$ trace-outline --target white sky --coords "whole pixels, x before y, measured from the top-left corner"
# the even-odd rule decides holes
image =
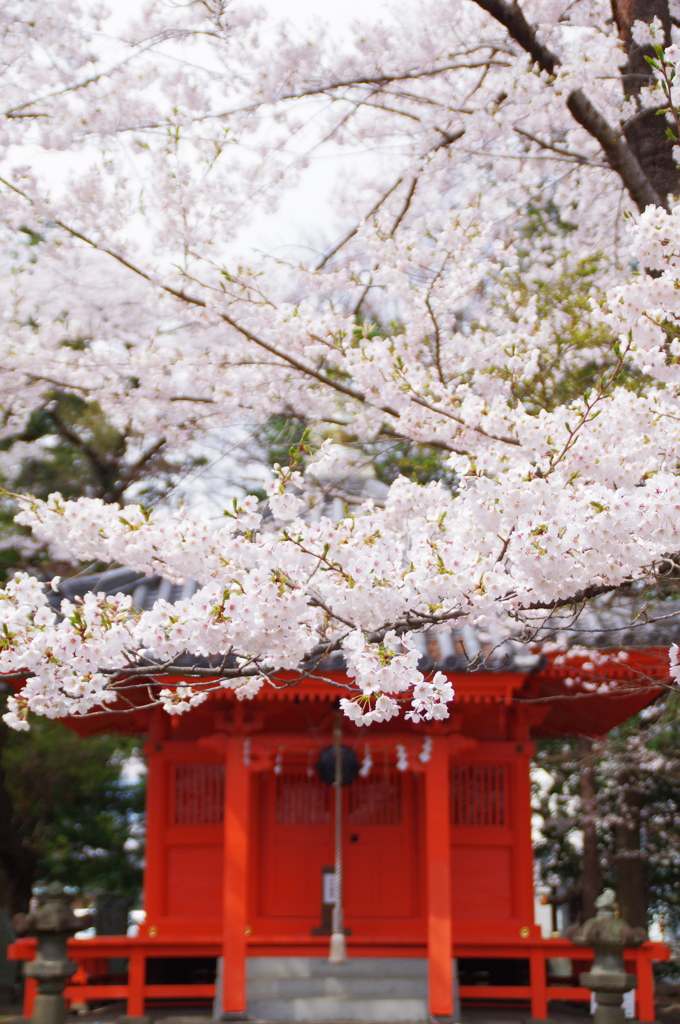
[[[349,25],[356,19],[377,18],[386,5],[380,0],[276,0],[275,0],[258,0],[261,6],[270,11],[275,18],[288,19],[301,30],[309,20],[318,19],[328,22],[335,28],[341,29]]]
[[[337,174],[351,174],[357,154],[326,152],[315,154],[304,174],[302,183],[285,196],[275,214],[264,214],[248,227],[249,247],[272,254],[291,256],[296,247],[300,246],[297,258],[304,259],[343,235],[348,225],[339,219],[332,197]],[[231,0],[231,6],[261,7],[269,12],[273,22],[284,20],[289,22],[303,35],[310,24],[315,22],[328,23],[335,39],[341,43],[343,35],[349,40],[351,27],[355,21],[372,22],[390,18],[390,0]],[[122,24],[139,12],[139,0],[118,0],[111,8],[113,15],[112,24]],[[50,164],[54,170],[54,153]]]
[[[312,251],[323,251],[329,243],[342,237],[348,225],[338,219],[332,198],[337,174],[349,174],[359,158],[354,154],[325,151],[314,155],[300,185],[286,196],[274,216],[266,215],[248,227],[249,243],[255,248],[271,254],[292,255],[291,245],[301,247],[297,255],[303,260],[310,257]],[[304,35],[306,25],[316,21],[325,22],[331,27],[335,38],[341,40],[345,33],[349,36],[354,21],[378,21],[389,16],[389,0],[283,0],[251,0],[270,12],[273,20],[287,20]],[[242,0],[231,0],[235,5]]]

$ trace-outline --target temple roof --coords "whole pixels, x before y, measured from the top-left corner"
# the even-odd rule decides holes
[[[669,682],[668,645],[680,637],[680,602],[673,600],[645,604],[643,593],[633,593],[608,595],[573,613],[549,616],[537,629],[534,644],[523,643],[492,627],[462,626],[419,634],[415,640],[422,653],[420,667],[423,672],[442,670],[452,679],[456,693],[455,705],[521,702],[534,709],[535,733],[546,735],[584,734],[599,737],[656,699]],[[61,598],[76,599],[88,592],[129,593],[137,609],[148,610],[160,598],[172,603],[191,596],[200,586],[192,579],[177,585],[157,576],[149,577],[125,568],[116,568],[100,573],[80,576],[61,582],[53,600],[57,604]],[[263,691],[259,698],[270,702],[336,700],[338,692],[331,684],[309,678],[294,687],[285,685],[286,673],[281,673],[283,688]],[[342,652],[334,652],[321,666],[325,675],[342,680],[346,667]],[[210,700],[234,701],[233,692],[224,689]]]
[[[556,645],[565,650],[580,647],[602,651],[634,650],[666,646],[680,641],[680,599],[649,600],[644,591],[611,593],[585,604],[575,613],[571,611],[551,614],[538,624],[531,640],[518,640],[499,625],[453,627],[416,635],[415,641],[422,653],[421,670],[426,671],[437,669],[450,672],[485,671],[536,671],[544,661],[545,653],[539,647]],[[62,598],[74,600],[88,592],[129,593],[137,610],[150,610],[158,599],[173,603],[191,597],[200,587],[195,580],[173,583],[158,576],[149,576],[124,568],[114,568],[101,573],[82,575],[61,581],[52,601],[57,606]],[[345,666],[342,652],[333,652],[326,663],[330,669],[343,670]]]

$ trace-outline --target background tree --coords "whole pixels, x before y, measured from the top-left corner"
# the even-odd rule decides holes
[[[122,892],[133,900],[139,896],[143,850],[143,810],[144,788],[143,771],[136,778],[121,773],[126,759],[136,754],[135,739],[113,735],[81,739],[62,724],[39,719],[30,733],[17,734],[3,726],[0,736],[0,904],[10,913],[26,910],[33,883],[56,879],[86,891]]]
[[[56,878],[68,885],[91,891],[120,891],[135,901],[140,890],[143,849],[143,769],[136,780],[126,781],[125,761],[138,755],[134,739],[113,735],[81,740],[61,723],[39,720],[30,733],[19,736],[0,723],[0,903],[9,913],[26,910],[34,883]],[[6,487],[45,498],[55,490],[72,498],[87,495],[106,501],[119,500],[131,487],[148,501],[167,495],[180,474],[202,464],[198,456],[171,465],[164,460],[162,438],[140,448],[139,439],[110,425],[96,402],[89,402],[70,392],[46,391],[19,434],[5,436],[1,445]],[[84,568],[64,560],[63,554],[32,542],[29,533],[13,524],[16,504],[11,495],[4,496],[0,520],[0,564],[5,578],[18,569],[27,569],[47,579],[58,573],[74,573]]]
[[[680,910],[676,894],[678,865],[680,861],[680,763],[677,756],[677,698],[671,694],[595,743],[585,739],[540,743],[535,763],[547,773],[537,780],[534,808],[541,821],[541,839],[536,849],[542,879],[554,888],[559,898],[571,901],[572,911],[584,918],[592,915],[593,896],[603,883],[616,889],[623,918],[645,928],[653,915],[677,927]]]
[[[18,527],[14,522],[17,506],[10,493],[25,492],[45,499],[56,490],[71,499],[86,495],[108,501],[119,500],[134,487],[140,499],[155,501],[169,492],[182,470],[186,472],[189,466],[169,465],[163,460],[163,440],[157,441],[141,455],[137,454],[138,440],[117,430],[108,423],[96,402],[87,402],[75,394],[50,392],[45,395],[43,403],[32,412],[24,429],[18,434],[5,437],[0,447],[1,482],[7,490],[0,500],[0,572],[5,579],[17,570],[26,569],[47,578],[63,572],[72,572],[75,566],[44,547],[31,542],[29,532]],[[200,465],[200,459],[192,459],[191,463]]]

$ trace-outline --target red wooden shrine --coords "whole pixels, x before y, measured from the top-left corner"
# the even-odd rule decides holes
[[[346,722],[342,740],[365,761],[368,747],[373,765],[343,790],[344,903],[349,957],[427,957],[430,1014],[447,1017],[453,1012],[452,958],[503,958],[528,961],[528,985],[460,985],[461,998],[529,999],[533,1018],[546,1019],[549,999],[590,998],[575,982],[548,984],[547,959],[574,954],[565,940],[542,938],[534,916],[529,764],[535,736],[576,732],[598,736],[651,702],[668,670],[667,651],[642,651],[597,670],[610,680],[611,694],[591,692],[585,670],[574,683],[574,665],[545,664],[538,670],[450,674],[456,691],[448,721],[411,724],[402,719],[361,730]],[[84,735],[103,729],[147,733],[148,770],[146,868],[144,886],[145,924],[136,938],[105,937],[71,941],[71,955],[83,966],[67,992],[73,1000],[126,996],[130,1016],[140,1015],[148,998],[213,995],[213,985],[154,985],[146,981],[145,960],[161,956],[223,956],[223,1011],[234,1015],[246,1011],[246,963],[249,956],[328,956],[324,878],[333,864],[333,789],[322,781],[314,767],[320,750],[329,745],[339,690],[329,682],[306,680],[294,687],[264,688],[255,700],[241,702],[224,689],[187,715],[172,717],[157,709],[83,719],[73,724]],[[654,1021],[651,959],[666,959],[665,947],[649,942],[630,954],[630,969],[637,973],[638,1019]],[[129,957],[128,981],[115,986],[92,983],[98,960],[115,955]],[[16,958],[31,956],[31,940],[21,940],[13,946]],[[341,685],[343,674],[327,673]]]

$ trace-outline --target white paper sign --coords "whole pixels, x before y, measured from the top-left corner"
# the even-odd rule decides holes
[[[329,904],[334,905],[336,902],[336,877],[335,873],[325,872],[322,877],[323,879],[323,894],[322,898],[324,904]]]

